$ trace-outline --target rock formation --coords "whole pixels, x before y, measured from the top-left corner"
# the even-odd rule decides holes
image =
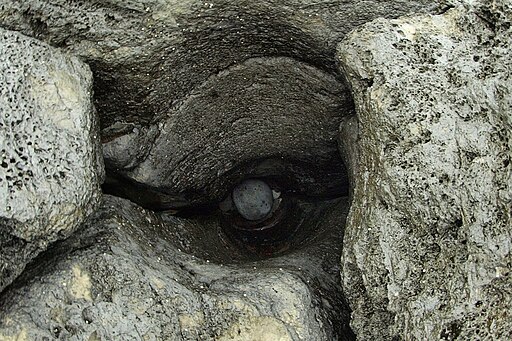
[[[221,237],[220,228],[213,217],[199,225],[193,220],[152,213],[123,199],[105,196],[101,209],[76,233],[67,240],[57,243],[43,256],[38,258],[0,299],[0,339],[35,339],[106,340],[119,339],[130,340],[349,340],[352,335],[348,329],[347,309],[337,288],[339,268],[337,263],[347,205],[342,201],[321,217],[317,231],[307,231],[315,240],[298,249],[280,257],[258,261],[240,258]],[[332,315],[336,311],[344,315]]]
[[[511,165],[511,5],[505,1],[276,1],[109,1],[23,0],[0,4],[0,148],[0,340],[355,340],[400,340],[511,339]],[[263,211],[248,214],[236,195],[239,186],[255,179],[266,184],[265,191],[249,198],[251,208],[264,193]]]
[[[491,1],[455,7],[440,15],[423,15],[403,17],[395,20],[378,19],[355,30],[338,46],[338,61],[351,86],[358,116],[345,121],[340,140],[344,144],[353,181],[353,199],[345,233],[342,262],[343,286],[353,312],[351,325],[359,339],[464,340],[506,340],[512,338],[511,243],[512,239],[511,204],[512,78],[511,28],[512,8],[508,2]]]
[[[13,32],[0,29],[0,164],[0,291],[21,273],[27,263],[54,241],[68,236],[82,224],[87,216],[97,208],[101,197],[100,186],[103,175],[103,163],[99,146],[99,134],[95,112],[92,103],[92,75],[88,67],[76,58],[65,54],[35,39]]]

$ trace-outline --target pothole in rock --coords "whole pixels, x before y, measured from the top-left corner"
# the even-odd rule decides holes
[[[343,340],[353,339],[348,320],[350,312],[341,292],[339,265],[345,220],[349,205],[349,184],[347,171],[341,158],[337,143],[339,126],[343,118],[354,114],[354,105],[349,91],[340,76],[325,71],[329,65],[322,69],[302,61],[298,58],[272,56],[249,58],[212,74],[201,84],[196,86],[186,95],[172,103],[158,121],[144,125],[136,122],[115,124],[105,130],[104,150],[107,169],[106,193],[126,198],[157,213],[158,218],[165,227],[161,237],[172,240],[177,249],[207,262],[239,267],[291,272],[309,286],[337,338]]]
[[[339,125],[343,118],[353,114],[353,103],[347,88],[334,76],[291,58],[253,58],[212,76],[172,110],[168,118],[158,124],[158,134],[144,159],[128,169],[109,169],[105,191],[131,200],[148,209],[155,211],[165,228],[160,238],[171,239],[179,250],[211,263],[294,273],[316,293],[318,301],[339,340],[353,338],[348,326],[349,310],[341,292],[339,265],[345,220],[349,205],[349,184],[347,171],[341,158],[337,142]],[[117,145],[110,149],[107,143],[107,160],[115,160]],[[134,148],[128,144],[122,148]]]
[[[153,1],[122,3],[118,1],[68,3],[58,0],[37,8],[29,4],[21,17],[30,22],[18,27],[55,45],[81,56],[90,65],[95,77],[94,94],[102,125],[102,136],[108,178],[103,191],[128,199],[154,212],[140,211],[140,220],[130,226],[134,235],[152,242],[131,241],[128,248],[157,250],[160,255],[170,254],[199,262],[199,267],[213,283],[216,279],[214,265],[226,265],[237,276],[246,271],[252,281],[264,276],[268,291],[273,291],[272,280],[285,272],[307,286],[311,297],[310,303],[296,309],[300,312],[313,312],[311,320],[334,337],[325,339],[354,340],[349,327],[350,312],[341,291],[339,263],[345,219],[349,206],[349,185],[347,172],[337,148],[338,128],[345,117],[353,117],[354,105],[349,91],[335,70],[334,47],[350,29],[378,16],[395,15],[410,11],[408,6],[354,6],[350,3],[238,2],[221,1],[216,3]],[[128,223],[136,218],[123,205],[111,208],[105,215],[127,214]],[[201,276],[179,263],[178,267],[196,280]],[[123,270],[100,273],[111,280],[112,273],[123,276]],[[120,235],[129,230],[125,226],[113,223]],[[164,274],[170,271],[163,263],[154,262]],[[123,327],[132,322],[122,310]],[[110,240],[105,240],[103,246],[110,253]],[[66,259],[58,249],[55,260]],[[174,252],[165,252],[170,242],[175,248]],[[204,300],[204,291],[192,287]],[[144,299],[147,286],[143,285],[140,294]],[[129,287],[128,297],[132,308],[132,293]],[[302,339],[294,333],[291,339]]]

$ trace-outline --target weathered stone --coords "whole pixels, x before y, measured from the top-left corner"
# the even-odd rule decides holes
[[[138,1],[113,0],[98,2],[70,2],[66,0],[23,0],[4,3],[0,8],[0,25],[33,36],[81,56],[89,62],[95,76],[96,101],[104,128],[119,122],[154,123],[175,109],[192,90],[220,71],[250,58],[272,56],[287,56],[334,71],[334,55],[336,44],[354,27],[380,16],[394,17],[415,11],[433,9],[444,1],[409,0],[382,1],[376,0],[361,2],[352,1],[326,2],[290,0],[239,1],[223,0],[213,2],[144,0]]]
[[[353,198],[347,223],[342,261],[343,286],[353,312],[351,324],[359,340],[389,340],[393,339],[422,340],[507,340],[512,338],[512,302],[511,209],[512,73],[511,31],[512,7],[508,1],[488,1],[458,6],[441,15],[418,15],[392,20],[378,19],[355,30],[337,47],[340,65],[352,88],[358,119],[347,119],[340,138],[352,155],[347,158],[353,179]]]
[[[0,4],[0,25],[24,32],[82,57],[90,64],[95,76],[96,103],[102,120],[105,157],[113,177],[109,186],[126,190],[126,196],[158,209],[214,203],[244,177],[269,174],[299,185],[289,191],[324,195],[345,185],[343,168],[336,154],[334,137],[341,121],[340,141],[353,185],[353,202],[343,259],[343,286],[354,310],[352,324],[360,339],[426,339],[483,338],[510,339],[510,193],[510,6],[497,1],[452,9],[443,15],[404,18],[393,21],[381,19],[352,33],[339,49],[339,62],[353,89],[358,113],[354,115],[351,97],[340,81],[335,62],[335,46],[351,29],[378,16],[393,17],[412,11],[429,10],[446,1],[415,1],[315,2],[294,0],[249,2],[137,1],[72,2],[65,0],[20,0]],[[339,283],[331,277],[336,275],[340,238],[320,238],[314,233],[286,256],[250,263],[245,253],[224,246],[211,216],[180,219],[152,214],[112,197],[86,228],[39,258],[0,298],[0,334],[3,338],[126,339],[241,339],[326,340],[350,338]],[[317,219],[332,233],[342,233],[340,211]]]
[[[123,181],[120,189],[126,192],[134,181],[144,186],[134,189],[129,198],[151,208],[176,207],[220,201],[232,188],[245,179],[252,177],[281,178],[280,182],[309,195],[339,195],[347,192],[347,178],[336,143],[337,131],[341,118],[353,112],[352,99],[348,90],[336,77],[310,65],[288,58],[253,58],[211,77],[194,92],[159,124],[158,135],[145,159],[120,173],[130,181]],[[154,189],[162,194],[149,197],[150,202],[139,199],[144,187]],[[109,148],[123,137],[104,144]],[[113,155],[124,155],[123,151],[117,147]],[[152,203],[160,198],[161,204]],[[140,140],[135,137],[131,143]]]
[[[426,11],[438,8],[445,0],[352,1],[324,2],[289,0],[240,1],[224,0],[212,2],[154,0],[130,1],[112,0],[93,3],[62,0],[22,0],[5,4],[0,9],[0,25],[24,32],[80,56],[89,63],[95,77],[95,103],[101,119],[107,172],[109,193],[126,197],[150,208],[174,208],[215,202],[250,173],[256,158],[290,161],[283,166],[274,164],[262,175],[291,174],[289,182],[299,182],[299,189],[321,195],[347,192],[337,180],[344,177],[343,165],[331,156],[337,155],[335,138],[340,118],[353,110],[350,96],[344,87],[336,82],[335,45],[354,27],[380,16],[394,17],[413,11]],[[318,84],[318,76],[324,77],[323,84]],[[314,148],[325,150],[319,154]]]
[[[21,273],[26,264],[53,241],[66,237],[77,228],[99,203],[100,191],[99,185],[103,170],[98,132],[92,102],[92,76],[88,67],[76,58],[68,56],[41,42],[17,33],[0,29],[0,255],[0,291]]]
[[[345,216],[348,208],[347,201],[341,201],[319,220],[315,231],[308,236],[316,241],[280,257],[256,261],[236,257],[219,234],[217,220],[211,219],[197,223],[192,220],[157,214],[145,210],[123,199],[106,196],[102,207],[83,229],[64,241],[59,242],[29,267],[24,273],[0,298],[0,340],[24,336],[26,339],[107,340],[117,339],[132,340],[350,340],[353,336],[347,326],[348,313],[339,293],[339,268],[335,254],[339,254]],[[203,228],[203,237],[198,236],[198,228]]]

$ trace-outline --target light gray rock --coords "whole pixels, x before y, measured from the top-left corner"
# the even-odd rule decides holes
[[[274,202],[272,190],[268,184],[260,180],[250,179],[241,183],[235,187],[232,193],[232,197],[233,203],[237,210],[245,219],[252,220],[258,220],[262,219],[271,213]]]
[[[10,283],[23,269],[27,263],[54,241],[66,237],[77,228],[99,203],[100,191],[99,186],[103,171],[97,126],[92,101],[92,76],[88,67],[76,58],[68,56],[41,42],[17,33],[0,29],[0,290]]]
[[[350,340],[353,336],[347,328],[347,312],[339,291],[339,264],[336,256],[339,252],[348,201],[342,200],[319,219],[313,219],[318,225],[315,232],[308,234],[315,241],[279,257],[262,260],[250,260],[236,257],[218,234],[216,219],[201,222],[151,213],[123,199],[106,196],[102,207],[82,229],[65,241],[57,243],[25,271],[23,275],[0,297],[0,340],[36,340],[51,339],[74,340],[237,340],[241,341],[280,340]],[[197,232],[201,227],[203,232],[202,239]]]
[[[511,32],[512,8],[509,1],[488,1],[458,6],[441,15],[423,15],[404,17],[394,20],[378,19],[355,30],[338,47],[339,63],[351,86],[356,106],[357,118],[347,119],[340,137],[352,156],[347,158],[353,181],[353,200],[347,223],[342,261],[343,287],[353,311],[351,325],[359,340],[509,340],[512,336],[512,300],[511,209],[512,73]]]

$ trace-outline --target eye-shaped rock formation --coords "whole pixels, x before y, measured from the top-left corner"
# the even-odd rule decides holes
[[[159,212],[151,212],[123,199],[104,195],[102,207],[68,239],[56,243],[27,266],[27,270],[0,294],[0,339],[255,340],[399,340],[510,339],[511,275],[510,77],[511,7],[506,1],[277,1],[109,1],[23,0],[0,5],[0,26],[27,34],[79,57],[90,65],[94,79],[94,101],[100,119],[108,182],[103,188]],[[246,243],[246,234],[233,243],[222,224],[235,205],[216,212],[239,182],[251,178],[260,178],[280,191],[283,211],[300,221],[291,236],[275,238],[253,253],[254,243]],[[82,168],[71,172],[102,177],[88,153]],[[8,284],[35,254],[12,260],[18,272],[2,278]],[[71,57],[70,79],[81,78],[84,66]],[[48,234],[41,238],[41,249],[63,235]],[[10,255],[24,249],[1,236],[11,246]],[[92,209],[93,205],[69,226],[72,230]],[[81,138],[97,143],[86,126]],[[230,230],[233,235],[244,231],[245,221]],[[436,12],[388,19],[413,12]],[[69,186],[71,197],[85,194]],[[90,97],[84,96],[82,105],[90,109]],[[55,152],[52,167],[63,157]],[[17,33],[5,33],[27,40]]]

